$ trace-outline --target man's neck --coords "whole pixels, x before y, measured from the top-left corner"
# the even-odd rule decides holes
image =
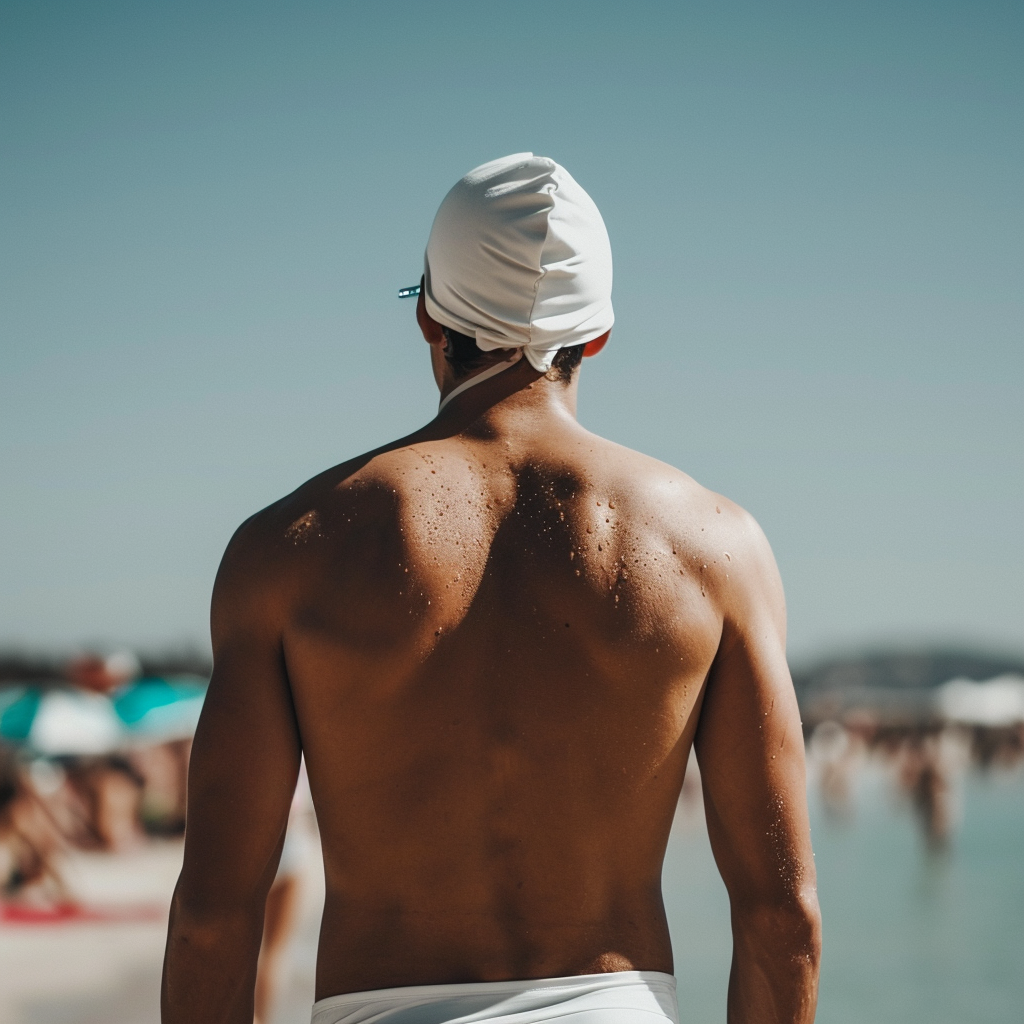
[[[491,437],[521,435],[550,429],[552,422],[576,421],[577,394],[576,379],[568,384],[548,379],[524,359],[507,369],[454,396],[426,429],[441,427],[446,434],[471,429],[474,434]],[[448,393],[461,382],[452,380],[451,387],[444,387],[441,394]]]

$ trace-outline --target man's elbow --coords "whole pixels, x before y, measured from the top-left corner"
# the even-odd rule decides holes
[[[218,898],[193,890],[179,881],[171,902],[170,915],[170,931],[172,939],[198,949],[214,949],[226,941],[243,940],[253,934],[259,934],[262,928],[262,907],[259,899],[225,899],[222,892]]]
[[[760,955],[789,962],[794,967],[817,972],[821,954],[821,918],[816,889],[806,888],[779,898],[741,902],[733,908],[734,931],[743,936],[744,944],[755,947]]]

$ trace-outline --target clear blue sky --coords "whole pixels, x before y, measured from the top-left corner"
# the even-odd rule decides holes
[[[0,645],[205,643],[208,594],[222,548],[238,522],[323,468],[421,424],[437,405],[424,345],[396,288],[417,281],[432,215],[448,187],[474,164],[525,149],[563,162],[602,208],[614,244],[617,323],[610,347],[583,369],[580,417],[588,427],[674,464],[753,511],[771,538],[787,586],[793,657],[893,641],[971,642],[1024,651],[1024,60],[1024,6],[1018,2],[562,3],[69,3],[0,2]]]

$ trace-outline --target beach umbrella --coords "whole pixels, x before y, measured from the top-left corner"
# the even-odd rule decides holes
[[[50,757],[99,755],[138,746],[189,738],[194,733],[205,694],[205,680],[193,675],[165,678],[145,678],[120,688],[109,696],[74,688],[43,690],[33,686],[10,687],[0,692],[0,738],[23,747],[38,755]]]

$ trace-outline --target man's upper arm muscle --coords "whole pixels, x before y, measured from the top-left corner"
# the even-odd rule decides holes
[[[215,584],[211,620],[214,655],[214,670],[195,739],[190,768],[185,859],[180,886],[186,899],[199,901],[208,908],[262,898],[273,877],[299,767],[301,749],[284,661],[280,621],[281,591],[267,580],[259,538],[258,526],[251,523],[241,529],[225,555]]]
[[[722,637],[707,687],[696,738],[696,748],[702,775],[709,831],[717,862],[735,907],[738,903],[785,904],[813,893],[815,880],[806,810],[804,753],[800,717],[785,655],[785,608],[781,583],[768,543],[752,518],[742,513],[726,580],[722,581],[724,620]]]

